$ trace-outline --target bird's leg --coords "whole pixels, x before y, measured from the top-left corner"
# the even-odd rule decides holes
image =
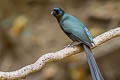
[[[74,41],[72,42],[66,46],[64,46],[64,48],[71,47],[75,46],[73,45],[74,43]]]
[[[92,47],[96,46],[94,42],[92,43]]]
[[[74,47],[73,46],[81,44],[81,42],[75,41],[72,42],[66,46],[63,47],[65,48],[70,47]]]

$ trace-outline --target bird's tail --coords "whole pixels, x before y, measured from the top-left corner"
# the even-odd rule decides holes
[[[104,80],[97,65],[92,52],[89,46],[88,46],[84,44],[83,45],[83,46],[85,50],[86,56],[88,60],[88,62],[92,76],[93,80]]]

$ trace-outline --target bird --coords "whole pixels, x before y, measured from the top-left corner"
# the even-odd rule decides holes
[[[78,42],[83,45],[83,47],[85,51],[88,63],[92,77],[93,80],[104,80],[104,78],[103,78],[101,73],[96,62],[93,54],[91,48],[92,45],[93,47],[94,42],[90,33],[87,28],[87,27],[84,26],[80,21],[80,20],[73,16],[65,12],[63,9],[59,8],[53,8],[51,12],[51,16],[52,15],[56,18],[58,23],[63,31],[73,42],[68,45],[71,46],[72,46],[74,42]]]

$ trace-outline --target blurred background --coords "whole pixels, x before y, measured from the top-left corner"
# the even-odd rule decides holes
[[[13,71],[21,68],[29,64],[33,63],[42,55],[48,52],[55,52],[61,49],[66,45],[70,43],[71,41],[62,31],[59,26],[55,18],[50,14],[51,10],[55,7],[61,7],[67,12],[77,17],[86,26],[87,26],[93,37],[94,37],[104,32],[116,27],[120,26],[120,0],[1,0],[0,3],[0,71]],[[59,61],[52,62],[48,64],[38,72],[33,73],[28,76],[25,80],[92,80],[88,65],[84,53],[82,53],[70,57],[66,59]],[[115,38],[99,46],[93,50],[93,53],[95,53],[96,59],[102,73],[105,79],[106,80],[120,80],[120,38]]]

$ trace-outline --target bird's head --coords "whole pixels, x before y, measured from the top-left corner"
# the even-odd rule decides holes
[[[51,14],[57,18],[60,18],[63,14],[64,16],[64,11],[60,8],[54,8],[51,12]]]

